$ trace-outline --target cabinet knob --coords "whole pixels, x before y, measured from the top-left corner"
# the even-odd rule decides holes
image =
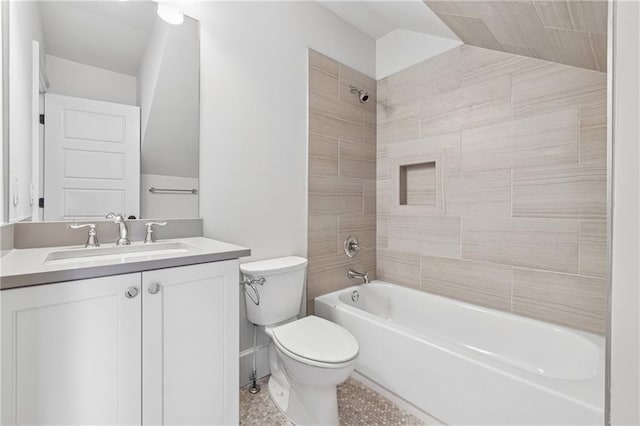
[[[153,295],[157,294],[159,291],[161,287],[159,283],[153,283],[148,286],[148,292]]]
[[[125,296],[128,298],[134,298],[138,295],[139,291],[137,287],[132,287],[134,286],[130,287],[125,291]]]

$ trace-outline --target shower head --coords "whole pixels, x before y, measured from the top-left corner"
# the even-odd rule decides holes
[[[369,93],[360,89],[355,86],[351,85],[350,88],[351,93],[355,94],[358,96],[360,103],[365,103],[369,101]]]

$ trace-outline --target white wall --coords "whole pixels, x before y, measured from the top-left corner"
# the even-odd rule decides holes
[[[153,62],[157,67],[157,73],[139,73],[139,84],[153,94],[149,99],[142,98],[141,107],[143,118],[147,116],[144,134],[142,138],[141,169],[142,173],[197,178],[199,174],[198,166],[199,160],[199,61],[198,24],[194,19],[186,18],[181,26],[165,24],[163,49],[160,63]],[[149,88],[149,82],[142,79],[149,74],[153,74],[155,87]],[[147,68],[148,62],[143,62],[141,68]],[[157,44],[150,42],[150,47]]]
[[[31,217],[31,196],[30,185],[32,178],[32,127],[34,118],[33,113],[34,108],[32,94],[32,44],[34,40],[40,42],[40,47],[43,51],[41,22],[37,2],[9,2],[9,37],[10,41],[9,58],[9,83],[10,91],[9,110],[11,111],[9,119],[10,162],[9,207],[9,221],[19,221]],[[16,207],[13,202],[14,195],[18,196],[19,203]],[[14,178],[18,177],[18,186],[14,186]]]
[[[137,74],[137,103],[141,108],[141,143],[143,144],[145,139],[146,131],[160,68],[165,50],[166,39],[168,30],[168,24],[163,23],[159,18],[155,18]]]
[[[640,126],[639,122],[640,110],[640,6],[638,2],[617,1],[614,25],[614,81],[613,104],[614,110],[613,133],[613,222],[612,247],[611,329],[610,342],[611,353],[610,402],[610,419],[612,425],[640,425],[640,189]]]
[[[46,55],[46,70],[50,85],[49,92],[62,95],[132,105],[136,105],[136,77],[91,66],[51,55]]]
[[[380,38],[376,42],[376,79],[379,80],[411,66],[424,61],[463,44],[461,41],[447,38],[433,36],[422,33],[401,29],[397,29]]]
[[[207,2],[186,4],[182,2],[178,5],[186,12],[201,22],[201,47],[200,215],[204,220],[204,236],[232,242],[252,248],[252,257],[243,261],[290,255],[307,256],[307,142],[308,48],[312,48],[372,77],[375,69],[375,42],[314,2]],[[241,351],[252,345],[252,328],[241,312]],[[241,371],[241,383],[246,383],[248,372]]]
[[[180,189],[198,189],[199,185],[199,178],[192,178],[147,174],[141,173],[141,218],[158,219],[193,218],[198,218],[198,202],[199,196],[189,193],[150,193],[148,189],[151,187],[159,188]]]

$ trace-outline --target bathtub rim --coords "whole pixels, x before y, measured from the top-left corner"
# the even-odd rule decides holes
[[[399,333],[408,338],[419,341],[435,349],[443,351],[451,355],[510,378],[535,387],[541,390],[603,414],[605,405],[604,396],[604,337],[583,331],[526,317],[472,304],[421,290],[380,280],[375,280],[368,284],[361,284],[338,290],[315,298],[314,304],[322,303],[329,308],[338,310],[366,321]],[[339,299],[339,295],[349,293],[371,284],[411,291],[458,304],[474,309],[483,311],[488,310],[507,317],[514,317],[521,320],[538,322],[577,334],[593,343],[598,350],[599,356],[598,368],[596,376],[587,379],[575,380],[559,379],[535,374],[491,357],[485,356],[460,344],[451,342],[433,335],[421,333],[399,323],[381,321],[379,316],[347,304]],[[558,390],[544,382],[551,382],[560,386],[569,387],[566,383],[598,383],[598,389],[603,390],[599,398],[592,397],[584,399],[567,389]],[[596,399],[599,403],[591,401]]]

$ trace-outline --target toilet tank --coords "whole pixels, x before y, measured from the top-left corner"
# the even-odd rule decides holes
[[[264,278],[264,284],[253,284],[258,293],[257,297],[250,285],[244,285],[246,307],[248,320],[254,324],[261,325],[269,325],[284,321],[298,315],[300,308],[306,274],[307,260],[301,257],[290,256],[240,264],[240,270],[244,279],[257,280]],[[254,301],[260,301],[257,305]]]

